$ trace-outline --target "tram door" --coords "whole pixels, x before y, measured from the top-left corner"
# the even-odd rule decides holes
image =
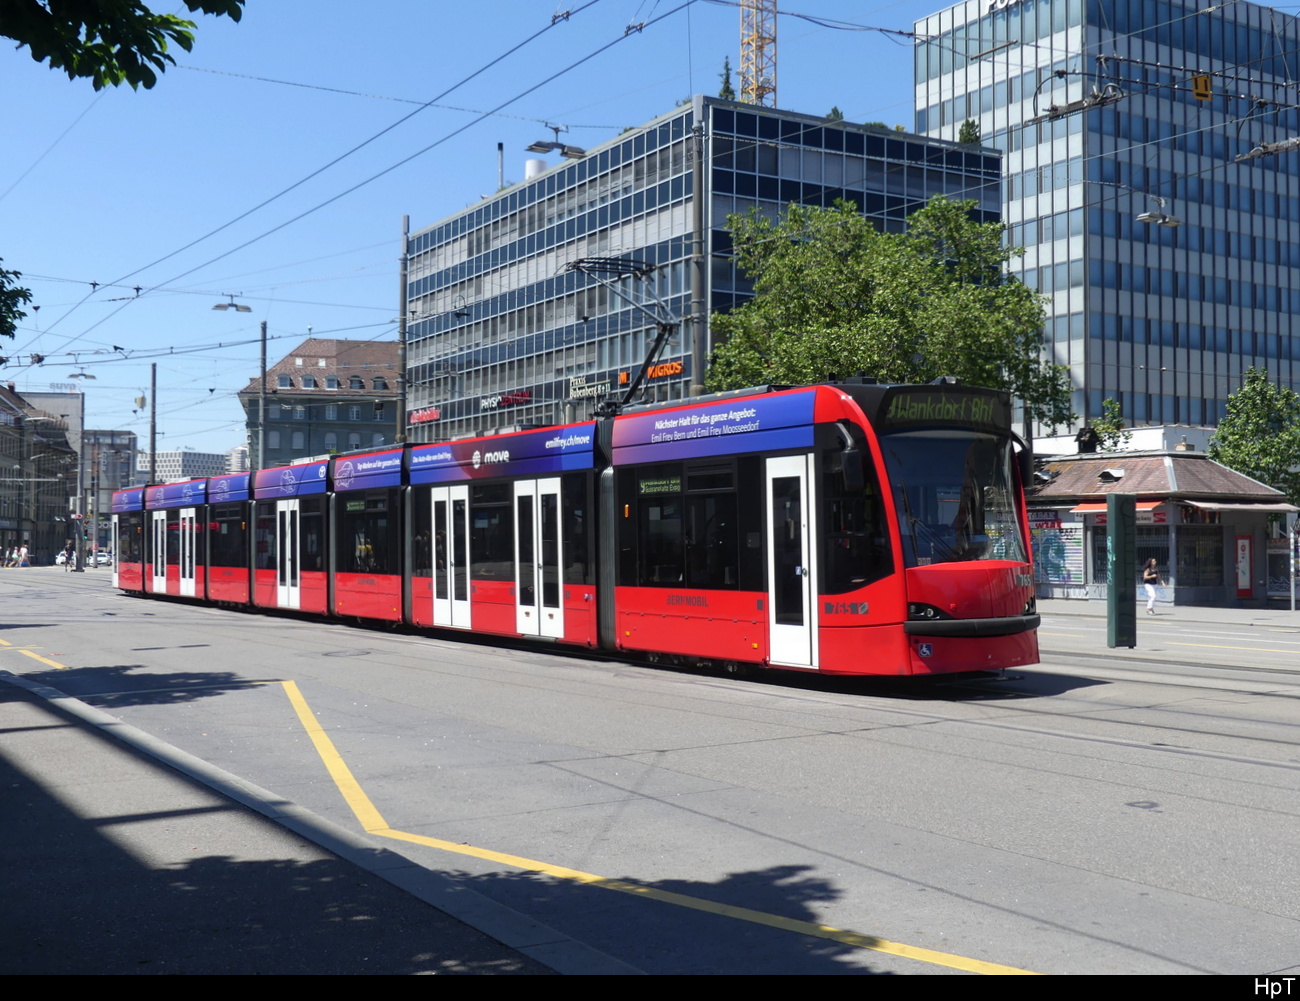
[[[515,509],[516,617],[519,634],[559,638],[563,636],[562,572],[561,563],[562,544],[560,508],[560,478],[516,482],[514,493]]]
[[[276,556],[277,578],[277,606],[282,608],[299,609],[301,600],[300,543],[300,500],[294,499],[276,501]]]
[[[151,540],[152,544],[150,553],[151,569],[151,589],[153,593],[167,594],[166,570],[167,566],[167,511],[152,511],[151,516]]]
[[[196,551],[197,537],[195,508],[186,508],[179,511],[179,593],[184,596],[196,596]]]
[[[469,592],[469,542],[468,487],[464,485],[432,488],[433,573],[434,577],[433,620],[435,625],[470,629],[471,619]]]
[[[767,567],[769,586],[769,611],[770,659],[773,664],[804,667],[817,667],[814,597],[815,526],[810,455],[769,458],[766,462],[766,502],[768,529]]]
[[[113,514],[111,518],[111,531],[112,561],[111,565],[112,585],[115,589],[120,586],[119,569],[119,564],[122,558],[123,550],[121,544],[120,533],[121,529],[119,515]]]

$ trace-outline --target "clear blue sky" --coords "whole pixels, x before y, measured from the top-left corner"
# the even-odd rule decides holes
[[[9,361],[0,374],[23,390],[48,391],[54,383],[84,383],[88,427],[134,429],[147,447],[148,411],[133,415],[134,397],[148,389],[150,359],[158,362],[159,447],[225,451],[245,440],[237,393],[256,373],[258,323],[268,321],[271,362],[308,336],[393,339],[397,311],[401,216],[417,231],[496,190],[496,143],[506,144],[506,180],[520,180],[528,142],[551,136],[541,122],[568,124],[570,143],[590,147],[658,115],[692,93],[716,93],[724,56],[738,66],[739,13],[736,6],[699,0],[672,14],[684,0],[599,0],[445,97],[339,163],[240,221],[231,221],[383,130],[546,26],[566,2],[523,0],[377,0],[373,2],[249,0],[242,23],[203,17],[192,54],[181,52],[153,90],[94,90],[5,46],[0,58],[0,93],[5,94],[4,155],[0,159],[0,258],[36,296],[15,341],[0,344]],[[909,43],[874,32],[834,30],[785,14],[779,20],[779,105],[821,115],[837,104],[850,120],[912,124],[912,55]],[[790,0],[790,12],[908,31],[916,18],[946,6],[937,2],[851,3],[840,0]],[[514,97],[618,38],[618,43],[520,99]],[[227,293],[254,308],[250,314],[211,310]],[[351,193],[343,193],[416,154],[411,160]],[[505,103],[501,113],[473,124],[476,114]],[[169,348],[188,353],[153,359],[142,357]],[[32,351],[48,356],[43,366],[28,365]]]

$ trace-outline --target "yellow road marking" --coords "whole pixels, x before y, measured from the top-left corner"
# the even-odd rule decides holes
[[[9,646],[13,645],[12,644],[5,640],[1,639],[0,640],[0,645]]]
[[[20,649],[16,651],[58,670],[66,670],[67,666],[46,658],[27,649]]]
[[[281,682],[303,726],[339,790],[366,832],[388,829],[388,825],[363,791],[310,709],[294,681]]]
[[[842,944],[968,972],[992,975],[1033,975],[1032,971],[889,941],[874,936],[671,892],[474,846],[391,829],[356,780],[292,680],[282,683],[298,716],[340,792],[367,834],[413,843],[626,894],[813,937],[835,941]]]
[[[1241,651],[1259,653],[1270,653],[1295,654],[1297,650],[1277,650],[1265,648],[1259,648],[1221,645],[1190,643],[1185,643],[1173,641],[1167,641],[1167,645],[1220,649]]]

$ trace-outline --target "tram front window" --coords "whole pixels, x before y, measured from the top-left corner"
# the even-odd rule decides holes
[[[1028,561],[1019,521],[1013,451],[1009,438],[956,429],[892,433],[881,437],[881,444],[892,489],[907,566],[982,560]]]

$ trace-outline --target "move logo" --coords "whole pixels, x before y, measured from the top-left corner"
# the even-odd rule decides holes
[[[507,450],[501,450],[485,452],[475,450],[471,458],[473,468],[478,469],[482,466],[506,463],[510,462],[510,452]]]

